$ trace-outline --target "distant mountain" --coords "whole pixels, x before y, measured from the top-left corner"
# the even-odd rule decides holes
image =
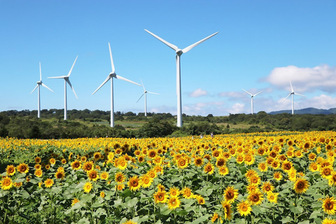
[[[293,111],[295,112],[295,114],[326,114],[324,115],[332,114],[336,114],[336,108],[324,109],[311,108],[306,108]],[[268,113],[271,114],[276,114],[287,113],[291,113],[292,111],[290,110],[282,110],[280,111],[275,111]]]

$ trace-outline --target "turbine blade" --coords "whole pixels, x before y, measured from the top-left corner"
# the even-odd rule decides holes
[[[69,72],[67,76],[69,77],[72,71],[75,64],[77,60],[78,56],[77,56]]]
[[[68,83],[72,90],[76,98],[78,99],[77,95],[69,79],[66,79],[67,84]]]
[[[41,62],[39,62],[39,66],[40,74],[40,82],[42,80],[42,76],[41,67]]]
[[[110,43],[108,43],[109,47],[109,51],[110,55],[111,65],[112,73],[115,73],[115,69],[113,61],[112,53],[110,45]]]
[[[38,83],[33,90],[30,92],[33,93],[38,87]]]
[[[92,95],[96,93],[103,85],[109,81],[111,77],[109,75],[104,81],[92,94]]]
[[[169,47],[176,51],[178,50],[178,47],[168,42],[156,35],[146,29],[145,30],[145,31],[153,36],[165,44]]]
[[[244,91],[251,96],[252,96],[252,94],[244,89],[241,89]]]
[[[63,79],[67,77],[68,76],[58,76],[56,77],[49,77],[47,78],[56,79]]]
[[[55,92],[47,86],[43,83],[42,82],[42,86],[46,88],[52,92]]]
[[[137,83],[123,77],[118,75],[116,75],[116,78],[119,79],[132,83],[136,85],[141,86],[141,85]]]
[[[136,102],[136,103],[143,97],[145,93],[143,93],[140,97]]]
[[[294,91],[291,81],[290,82],[291,92],[295,92]]]
[[[159,93],[158,93],[147,91],[147,93],[159,95]]]
[[[255,96],[263,92],[261,91],[259,92],[253,95]]]
[[[283,98],[280,102],[282,103],[292,94],[290,93],[286,96],[288,97]]]
[[[183,53],[185,53],[189,51],[196,46],[208,39],[216,35],[217,34],[219,33],[217,32],[213,34],[212,34],[205,38],[187,47],[182,50]]]
[[[294,92],[296,93],[293,94],[301,96],[305,96],[305,95],[298,93]]]

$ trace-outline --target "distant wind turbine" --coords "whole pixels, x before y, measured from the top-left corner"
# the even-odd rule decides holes
[[[145,29],[146,33],[147,32],[174,50],[175,50],[176,54],[176,71],[177,75],[176,77],[176,81],[177,87],[176,85],[177,95],[177,127],[182,127],[182,108],[181,89],[181,73],[180,56],[184,53],[188,52],[189,51],[196,46],[208,39],[217,34],[218,32],[215,33],[183,49],[183,50],[172,44],[168,42],[156,35]]]
[[[40,101],[41,103],[40,98],[40,87],[41,85],[46,88],[52,92],[55,92],[47,86],[42,82],[42,76],[41,67],[41,63],[39,62],[40,78],[40,79],[37,83],[36,87],[33,89],[31,93],[33,93],[38,87],[38,112],[37,117],[40,118],[40,114],[41,106]]]
[[[110,80],[111,80],[111,105],[110,126],[113,127],[114,127],[114,102],[113,85],[113,78],[119,79],[132,83],[136,85],[141,86],[141,85],[116,74],[112,56],[112,52],[111,50],[110,43],[108,43],[110,56],[111,63],[111,67],[112,69],[110,73],[105,80],[92,94],[92,95],[96,93],[102,86]]]
[[[305,96],[301,94],[294,91],[291,81],[290,82],[291,92],[289,94],[286,98],[285,97],[283,101],[285,100],[290,96],[292,96],[292,115],[294,115],[294,95]]]
[[[78,99],[78,98],[74,89],[69,79],[70,76],[74,66],[77,60],[78,56],[77,56],[68,74],[69,75],[53,77],[49,77],[47,78],[58,79],[64,79],[64,120],[67,120],[67,84],[69,85],[73,92],[76,98]]]
[[[255,94],[253,94],[243,89],[241,90],[245,91],[248,95],[249,94],[251,98],[251,114],[254,114],[254,97],[261,93],[262,91],[259,92]]]
[[[138,102],[143,96],[145,97],[144,104],[145,116],[147,116],[147,93],[152,94],[160,95],[158,93],[152,92],[146,90],[144,85],[142,81],[141,81],[143,89],[143,93],[137,101]]]

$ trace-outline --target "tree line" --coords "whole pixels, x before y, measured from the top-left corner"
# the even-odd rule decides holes
[[[184,123],[182,128],[176,127],[176,117],[169,113],[147,113],[147,117],[142,113],[137,114],[132,112],[123,113],[119,112],[115,112],[115,120],[118,124],[113,128],[109,127],[110,111],[91,110],[68,110],[68,120],[63,121],[63,110],[53,109],[49,110],[42,110],[40,119],[37,118],[37,111],[31,111],[27,110],[19,111],[13,110],[0,112],[0,137],[32,138],[47,139],[72,138],[89,137],[120,137],[131,138],[154,137],[175,137],[193,135],[225,134],[232,133],[266,132],[277,131],[289,131],[336,130],[336,114],[322,115],[303,114],[301,115],[293,115],[286,113],[272,115],[262,111],[256,114],[231,114],[227,116],[214,116],[210,114],[206,116],[192,116],[183,114],[183,119]],[[134,122],[135,127],[129,126],[130,122]]]

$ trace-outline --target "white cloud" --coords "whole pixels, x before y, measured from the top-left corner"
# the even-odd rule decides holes
[[[266,79],[266,81],[275,86],[283,89],[290,90],[289,82],[291,81],[293,85],[294,90],[302,93],[307,91],[322,90],[326,92],[333,92],[336,87],[336,67],[330,67],[326,65],[317,66],[312,68],[301,68],[291,65],[292,66],[274,68]]]
[[[228,110],[230,112],[228,113],[234,114],[243,113],[245,109],[244,106],[245,108],[245,104],[237,103],[235,103],[232,107],[232,108]]]
[[[207,91],[200,88],[197,89],[189,94],[190,97],[199,97],[208,95],[208,92]]]
[[[246,93],[242,92],[244,91],[238,92],[232,91],[230,92],[222,92],[218,94],[221,97],[227,97],[231,100],[238,98],[241,98],[246,96]]]

